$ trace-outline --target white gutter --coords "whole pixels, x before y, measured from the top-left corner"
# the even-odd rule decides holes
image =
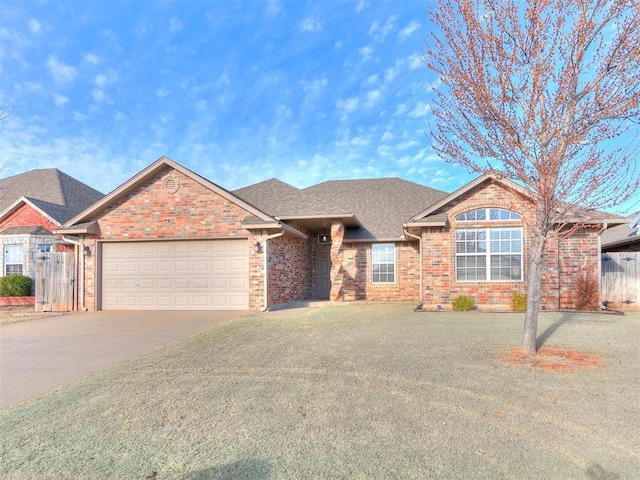
[[[80,241],[71,239],[62,234],[62,239],[67,242],[72,244],[75,246],[76,254],[79,258],[79,265],[76,272],[80,278],[78,281],[79,286],[78,291],[78,295],[80,302],[79,308],[80,308],[84,311],[88,310],[85,305],[84,300],[84,271],[85,267],[84,254],[84,245]],[[80,247],[79,249],[76,247]]]
[[[271,239],[277,238],[282,236],[286,233],[284,229],[277,233],[267,236],[264,241],[264,249],[263,253],[264,257],[263,260],[264,282],[264,305],[261,311],[265,312],[269,309],[268,300],[268,241]]]
[[[421,236],[419,236],[409,233],[407,229],[403,228],[405,235],[412,237],[418,240],[419,246],[420,270],[420,302],[424,301],[423,300],[424,288],[423,281],[423,257],[422,244],[422,240]]]

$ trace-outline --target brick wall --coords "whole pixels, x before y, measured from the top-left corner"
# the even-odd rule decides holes
[[[459,295],[471,295],[479,308],[508,308],[513,293],[526,293],[526,282],[529,270],[530,235],[533,209],[530,201],[517,192],[490,181],[464,194],[445,207],[449,222],[447,227],[431,227],[423,229],[422,236],[424,253],[423,268],[425,291],[423,292],[425,304],[429,309],[440,305],[444,308],[450,308],[452,300]],[[494,281],[455,281],[455,229],[460,228],[518,226],[523,228],[523,281],[512,282]],[[575,300],[575,278],[578,271],[587,266],[595,269],[598,260],[597,247],[597,228],[589,228],[566,237],[553,238],[547,243],[544,256],[545,267],[540,303],[550,309],[572,308]],[[522,221],[482,222],[472,222],[456,223],[455,216],[465,211],[490,207],[510,210],[522,215]]]
[[[417,242],[395,242],[396,276],[394,283],[373,283],[372,278],[371,243],[352,243],[344,242],[343,247],[343,255],[342,266],[343,274],[341,296],[345,301],[363,300],[380,301],[415,301],[419,300],[420,270],[419,247]]]
[[[58,226],[58,225],[45,217],[39,212],[31,207],[30,205],[22,204],[13,212],[0,222],[0,231],[10,227],[21,226],[40,226],[52,233]]]
[[[311,239],[305,239],[278,237],[269,241],[267,252],[269,264],[268,269],[268,291],[269,305],[275,305],[295,301],[307,300],[311,298],[311,278],[312,274],[311,255]]]
[[[98,240],[124,240],[187,239],[228,237],[246,237],[251,246],[249,262],[250,275],[249,292],[249,300],[250,308],[257,309],[263,305],[262,254],[255,252],[253,246],[256,241],[263,241],[262,235],[255,236],[241,226],[242,220],[248,215],[246,211],[228,200],[181,173],[167,167],[103,210],[95,219],[98,223],[100,232],[98,236],[89,236],[82,241],[91,247],[93,255],[86,257],[85,288],[86,295],[85,302],[88,309],[93,310],[97,307],[96,290],[98,282],[96,275],[97,246]],[[174,193],[166,192],[162,182],[169,173],[180,181],[180,188]]]

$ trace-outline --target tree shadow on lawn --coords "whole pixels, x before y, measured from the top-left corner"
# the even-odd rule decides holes
[[[536,344],[537,349],[541,349],[553,334],[562,326],[569,323],[601,323],[604,321],[612,322],[617,320],[613,319],[604,320],[608,315],[600,312],[584,311],[586,312],[572,313],[563,313],[560,319],[550,325],[538,336]],[[586,314],[595,317],[592,319],[585,319]]]
[[[268,463],[262,460],[256,459],[242,459],[235,462],[217,466],[211,467],[193,472],[186,477],[186,480],[231,480],[240,479],[265,480],[271,478],[271,469]]]

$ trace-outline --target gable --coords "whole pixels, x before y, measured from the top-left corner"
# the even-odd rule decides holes
[[[16,227],[41,227],[49,232],[53,232],[59,225],[50,218],[46,216],[41,212],[25,201],[21,201],[3,215],[0,219],[0,232],[9,228]]]
[[[84,220],[97,222],[101,238],[135,239],[156,238],[195,238],[239,236],[246,236],[248,233],[241,223],[251,213],[231,200],[172,167],[167,166],[160,169],[133,188]]]

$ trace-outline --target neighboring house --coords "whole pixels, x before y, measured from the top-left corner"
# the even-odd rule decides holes
[[[640,251],[640,212],[628,218],[626,223],[609,228],[603,233],[601,238],[602,252],[625,252]]]
[[[450,194],[396,178],[330,181],[301,190],[274,179],[229,192],[164,156],[56,230],[60,234],[76,236],[89,255],[80,255],[78,293],[82,309],[264,309],[298,301],[325,299],[336,301],[423,301],[426,308],[450,308],[452,298],[463,293],[474,297],[479,308],[506,308],[514,292],[526,292],[532,201],[528,191],[509,181],[486,175]],[[597,271],[599,234],[605,219],[598,219],[549,242],[545,257],[547,268],[543,281],[541,304],[551,309],[573,307],[576,279],[580,271]]]
[[[102,193],[56,169],[37,169],[0,180],[0,259],[2,263],[1,276],[16,274],[26,275],[34,279],[38,255],[49,253],[55,248],[56,237],[53,232],[62,224],[103,197]]]

